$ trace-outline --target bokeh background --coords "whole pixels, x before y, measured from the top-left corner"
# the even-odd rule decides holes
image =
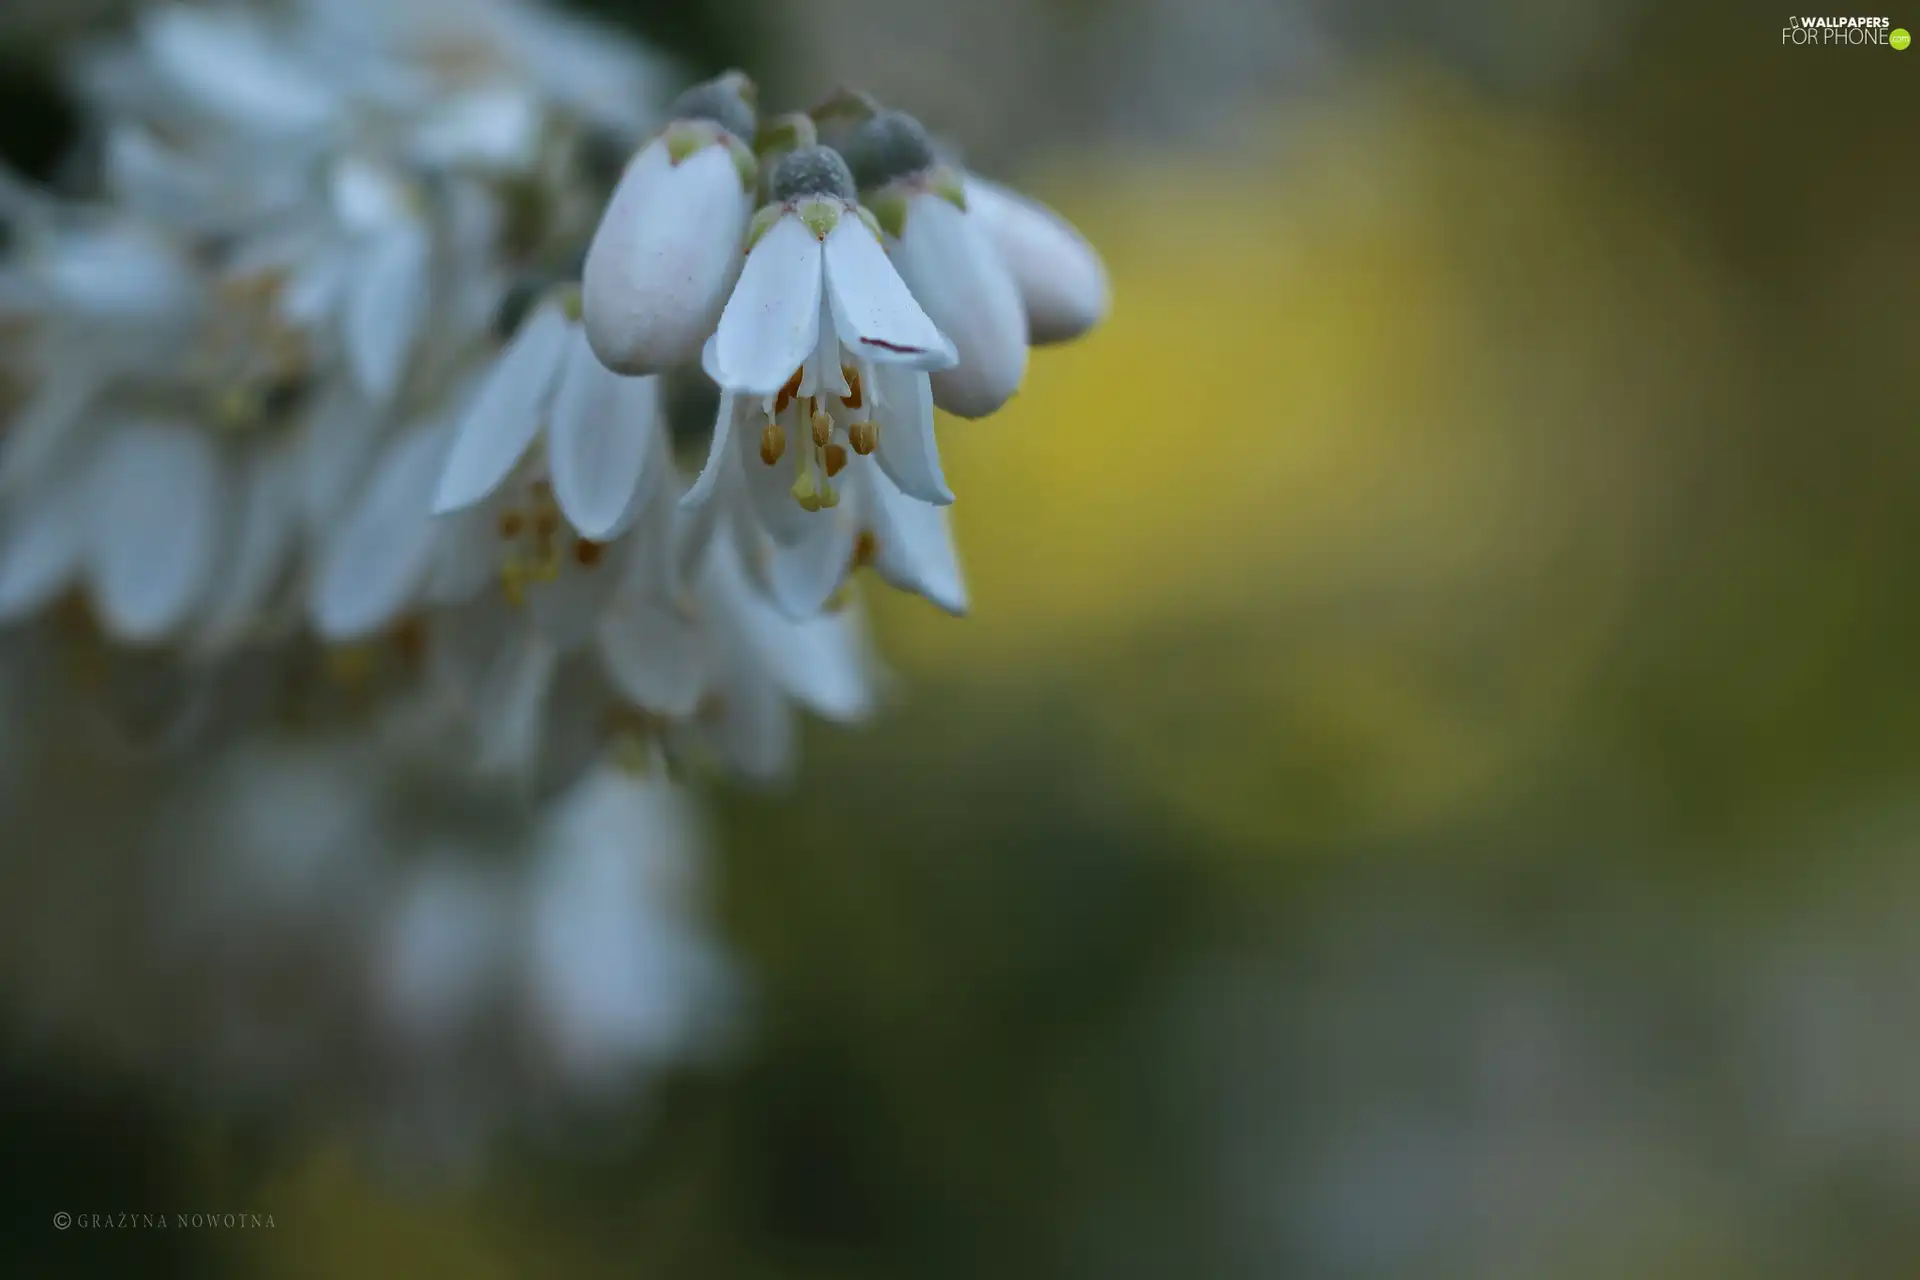
[[[524,1143],[455,1182],[372,1168],[325,1130],[218,1121],[0,1027],[6,1275],[885,1277],[1912,1277],[1920,1263],[1920,229],[1920,50],[1781,48],[1782,17],[1749,5],[1255,0],[601,0],[596,10],[673,50],[692,74],[746,64],[779,100],[864,82],[1075,219],[1109,258],[1117,309],[1092,340],[1035,357],[1023,395],[996,419],[942,429],[976,613],[958,624],[913,601],[874,600],[900,697],[873,729],[813,732],[791,793],[721,796],[721,924],[755,985],[753,1032],[728,1061],[689,1068],[587,1140]],[[0,21],[0,146],[30,170],[60,153],[65,119],[45,50],[115,6],[12,0]],[[166,1204],[270,1210],[273,1231],[54,1235],[50,1207]]]

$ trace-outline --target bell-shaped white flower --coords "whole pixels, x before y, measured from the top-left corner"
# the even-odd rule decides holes
[[[850,461],[844,481],[847,499],[812,523],[798,543],[770,547],[766,555],[751,558],[766,594],[787,617],[805,619],[829,607],[854,572],[869,567],[890,586],[920,596],[950,614],[965,615],[969,600],[945,509],[907,496],[871,458],[855,458]]]
[[[682,97],[679,117],[630,160],[603,215],[586,256],[582,277],[583,323],[592,350],[609,369],[628,374],[654,374],[695,359],[714,328],[741,269],[740,245],[750,218],[757,168],[746,140],[752,136],[753,114],[740,96],[745,78],[724,78]]]
[[[1037,346],[1076,340],[1103,320],[1111,306],[1108,276],[1099,255],[1071,224],[1051,209],[1005,187],[969,174],[964,183],[965,202],[972,216],[980,222],[1012,276],[1026,312],[1029,341]]]
[[[935,440],[933,402],[927,373],[899,364],[839,364],[850,356],[823,321],[822,337],[806,364],[773,397],[723,393],[705,467],[680,502],[689,521],[711,521],[708,507],[723,498],[730,477],[739,477],[743,505],[763,531],[781,545],[799,544],[840,501],[839,478],[850,462],[869,463],[897,489],[928,505],[947,506],[955,500],[943,474]],[[707,368],[714,372],[717,341],[709,346]]]
[[[816,393],[807,376],[836,372],[842,364],[903,364],[923,371],[951,367],[957,358],[953,347],[916,301],[888,259],[876,229],[854,201],[851,174],[836,152],[818,146],[798,148],[779,161],[769,182],[774,201],[757,215],[746,263],[718,324],[710,372],[725,391],[771,398],[799,374],[802,397]],[[831,348],[835,353],[823,363],[815,357]]]
[[[551,296],[537,305],[481,385],[454,439],[432,505],[440,515],[474,506],[493,493],[506,480],[544,427],[552,487],[562,512],[581,536],[598,541],[612,540],[629,522],[648,465],[667,465],[660,444],[661,403],[658,379],[626,377],[611,372],[594,356],[580,325],[576,296]]]
[[[1026,371],[1028,341],[1027,319],[1018,287],[976,214],[969,210],[960,173],[936,162],[932,146],[918,123],[902,113],[886,110],[855,129],[845,148],[865,203],[882,228],[892,262],[922,308],[957,349],[957,365],[932,374],[933,399],[944,410],[968,419],[996,413],[1017,390]]]

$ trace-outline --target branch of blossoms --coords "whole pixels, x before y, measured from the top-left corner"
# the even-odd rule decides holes
[[[39,720],[91,706],[124,745],[168,752],[180,768],[263,750],[343,794],[360,785],[338,763],[346,742],[399,773],[422,766],[565,813],[613,773],[779,780],[793,769],[798,714],[859,721],[875,706],[873,658],[853,583],[862,570],[957,615],[968,609],[935,413],[979,418],[1004,406],[1026,376],[1028,346],[1078,338],[1105,316],[1108,282],[1095,251],[1055,213],[960,168],[911,117],[846,91],[805,113],[765,114],[749,77],[733,71],[667,99],[659,62],[608,31],[517,0],[292,0],[270,9],[168,3],[142,8],[131,32],[80,51],[68,68],[88,136],[59,192],[0,173],[0,676],[17,653],[57,653],[58,698],[17,694],[32,682],[0,680],[0,722],[29,744]],[[458,934],[467,890],[395,865],[396,927]],[[664,379],[708,377],[720,393],[704,466],[681,470]],[[621,999],[587,1002],[611,1024],[568,1031],[578,1044],[626,1046]],[[648,821],[625,812],[605,836],[629,844]]]

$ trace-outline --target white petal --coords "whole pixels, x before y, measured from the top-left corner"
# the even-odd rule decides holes
[[[741,654],[736,645],[720,695],[718,721],[712,727],[713,743],[731,768],[747,779],[768,784],[789,778],[795,765],[797,748],[796,718],[784,691],[756,657]]]
[[[16,511],[0,544],[0,622],[10,622],[36,612],[71,582],[78,570],[82,548],[80,530],[84,514],[77,505],[78,496],[70,485],[48,490],[42,500]]]
[[[303,256],[289,264],[290,272],[279,296],[279,312],[291,325],[303,328],[319,327],[339,307],[341,299],[355,284],[355,259],[347,253],[310,248]]]
[[[76,456],[77,451],[67,452],[85,432],[83,417],[100,390],[102,380],[97,365],[86,360],[62,361],[47,370],[39,389],[0,434],[0,492],[23,491],[37,484],[61,455]]]
[[[733,458],[732,433],[738,417],[738,404],[743,398],[723,389],[715,422],[710,435],[708,456],[694,482],[678,501],[682,510],[690,514],[702,511],[710,506],[720,488],[726,467]],[[714,356],[714,343],[709,341],[703,353],[703,365],[711,374]]]
[[[904,363],[920,369],[949,368],[956,360],[955,350],[915,300],[870,229],[860,217],[842,217],[827,238],[825,246],[827,292],[836,329],[842,342],[861,359],[886,363]]]
[[[911,198],[902,237],[888,244],[899,273],[930,319],[954,344],[959,364],[932,376],[934,398],[941,408],[965,418],[984,417],[1000,409],[1019,387],[1027,362],[1027,324],[1023,305],[1011,275],[975,219],[938,194],[924,191]]]
[[[853,546],[854,529],[841,511],[822,511],[809,521],[806,535],[793,545],[774,548],[766,567],[765,579],[769,596],[785,617],[799,622],[819,616],[829,599],[846,579]]]
[[[657,373],[694,359],[716,326],[745,261],[741,246],[752,206],[726,147],[708,146],[673,166],[665,142],[656,140],[629,164],[603,216],[586,257],[582,279],[584,325],[596,355],[612,369],[635,374]]]
[[[1028,318],[1029,339],[1035,346],[1069,341],[1082,335],[1104,319],[1110,307],[1110,289],[1105,268],[1097,252],[1064,218],[1045,206],[997,184],[969,174],[965,189],[970,215],[979,219],[1015,282]]]
[[[400,221],[379,234],[357,257],[356,271],[345,315],[345,343],[349,364],[361,388],[378,404],[390,401],[399,387],[427,310],[431,243],[426,227],[415,220]]]
[[[62,307],[92,318],[151,324],[177,323],[191,314],[197,296],[196,283],[182,254],[164,238],[139,226],[122,224],[63,233],[36,263],[52,296]]]
[[[227,512],[227,496],[217,460],[204,434],[182,426],[143,423],[124,426],[104,439],[90,469],[87,485],[87,564],[97,606],[109,631],[127,642],[158,640],[184,623],[210,586]]]
[[[381,165],[349,156],[334,166],[329,175],[328,191],[334,217],[342,229],[354,235],[378,234],[408,220],[411,215],[406,186],[388,169]]]
[[[434,549],[421,596],[428,603],[444,605],[464,604],[500,582],[501,561],[497,520],[505,497],[497,494],[488,502],[435,518]]]
[[[545,852],[530,888],[527,957],[535,1005],[563,1069],[587,1077],[601,1076],[645,1058],[681,1052],[711,1019],[713,1004],[724,999],[724,975],[707,946],[679,912],[689,906],[673,860],[693,838],[687,823],[664,803],[680,797],[602,773],[591,775],[563,800],[560,819],[543,831],[539,844]]]
[[[681,509],[703,532],[712,528],[708,509],[720,500],[728,487],[722,483],[727,468],[734,468],[742,491],[732,500],[745,501],[768,532],[785,544],[796,541],[805,534],[807,514],[792,496],[793,466],[790,457],[769,468],[761,458],[760,443],[765,420],[758,397],[749,399],[724,393],[707,462],[696,482],[681,499]],[[789,450],[799,447],[789,433]]]
[[[508,893],[492,873],[451,855],[439,854],[406,874],[375,956],[381,1004],[403,1033],[429,1041],[453,1034],[480,1009],[501,955]]]
[[[445,432],[436,428],[416,429],[394,442],[375,467],[372,480],[361,501],[322,549],[315,579],[312,609],[316,630],[329,639],[351,639],[379,631],[399,617],[417,598],[434,555],[437,527],[426,500],[445,449]]]
[[[815,713],[829,719],[846,722],[863,720],[872,713],[875,699],[872,669],[861,612],[850,606],[801,624],[783,647],[775,666],[788,692]]]
[[[621,692],[639,706],[671,718],[692,716],[706,685],[708,642],[693,621],[674,606],[641,591],[623,591],[611,604],[599,626],[599,652],[610,679]]]
[[[929,376],[904,367],[879,366],[875,369],[876,419],[880,424],[875,457],[881,469],[903,491],[924,502],[945,506],[955,501],[941,467],[935,435],[933,405]]]
[[[479,689],[474,707],[475,725],[480,744],[480,767],[490,773],[525,774],[537,763],[542,735],[545,707],[560,655],[544,639],[523,630],[495,656]]]
[[[294,498],[299,479],[296,470],[299,454],[292,447],[259,451],[245,463],[238,480],[238,497],[226,557],[206,604],[197,642],[204,648],[215,648],[233,643],[252,625],[287,561],[297,527],[298,508]]]
[[[538,99],[521,87],[500,85],[466,91],[433,107],[414,133],[411,148],[414,160],[432,167],[471,165],[517,172],[530,166],[537,154],[543,117]]]
[[[927,504],[897,491],[883,476],[866,471],[869,484],[862,495],[861,512],[876,543],[874,569],[893,587],[917,594],[950,614],[963,615],[970,605],[945,509]]]
[[[387,419],[345,380],[336,380],[309,410],[299,432],[297,476],[299,513],[308,532],[315,535],[335,527],[358,495],[357,488],[372,461]]]
[[[492,493],[513,469],[540,428],[546,398],[566,354],[570,325],[556,306],[542,306],[524,324],[481,385],[458,430],[432,505],[435,513],[445,513],[474,504]]]
[[[326,84],[272,46],[258,22],[234,10],[216,11],[177,6],[147,11],[141,31],[156,63],[178,90],[240,128],[265,131],[304,130],[328,122],[338,102]]]
[[[715,575],[718,602],[746,647],[743,657],[756,671],[769,673],[783,693],[796,698],[818,714],[841,721],[861,719],[872,711],[873,693],[864,627],[857,609],[848,608],[793,622],[744,581],[736,569]]]
[[[780,218],[756,243],[720,318],[714,346],[714,377],[724,389],[760,396],[775,394],[812,353],[818,337],[822,275],[822,245],[796,215]]]
[[[574,338],[551,411],[548,444],[549,462],[555,495],[566,518],[585,538],[607,542],[625,528],[636,505],[646,464],[660,455],[660,388],[657,378],[624,377],[603,368],[584,340]]]

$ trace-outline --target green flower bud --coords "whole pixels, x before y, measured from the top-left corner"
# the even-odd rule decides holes
[[[770,198],[776,202],[793,200],[804,196],[829,196],[850,202],[854,200],[856,191],[852,175],[844,159],[836,151],[816,145],[802,147],[787,153],[774,166],[768,179]]]

